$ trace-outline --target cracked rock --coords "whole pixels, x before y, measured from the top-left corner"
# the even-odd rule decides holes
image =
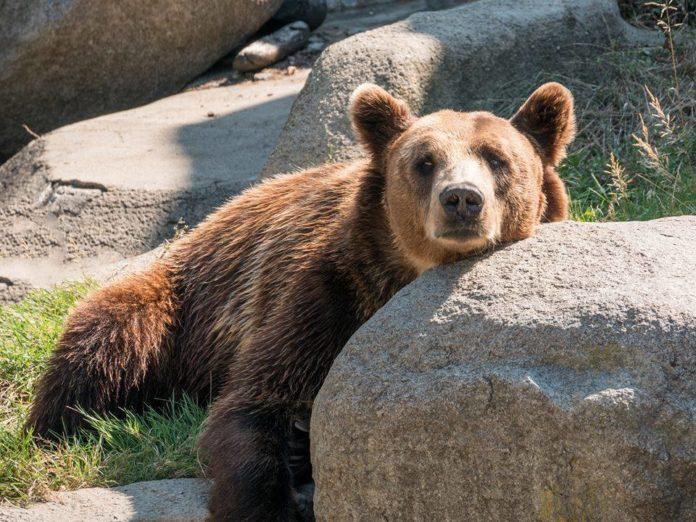
[[[317,520],[612,520],[696,520],[696,282],[696,216],[641,222],[595,224],[566,222],[541,226],[536,237],[505,246],[482,257],[431,270],[401,291],[353,336],[334,364],[314,404],[311,425]]]
[[[83,208],[95,198],[100,196],[103,191],[99,189],[88,189],[70,186],[58,185],[52,191],[46,202],[47,208],[56,215],[64,213],[70,214],[74,216],[78,216]]]

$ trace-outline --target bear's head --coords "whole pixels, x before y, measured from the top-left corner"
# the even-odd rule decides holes
[[[555,169],[574,135],[573,99],[571,93],[559,83],[547,83],[533,93],[509,121],[487,112],[458,112],[445,110],[418,118],[412,114],[407,105],[375,85],[365,84],[357,88],[351,97],[350,114],[354,131],[371,156],[372,168],[384,176],[384,200],[390,225],[398,245],[419,270],[481,251],[495,244],[529,237],[539,222],[566,219],[568,203],[565,188]]]

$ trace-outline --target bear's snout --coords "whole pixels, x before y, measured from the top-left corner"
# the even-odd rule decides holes
[[[484,197],[481,191],[473,185],[467,184],[450,185],[444,188],[439,196],[439,200],[445,211],[446,215],[452,219],[460,220],[466,223],[471,222],[478,218],[484,206]]]

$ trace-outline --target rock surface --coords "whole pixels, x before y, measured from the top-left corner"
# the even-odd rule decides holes
[[[351,10],[373,6],[379,5],[404,3],[404,0],[327,0],[327,6],[329,11],[338,11]]]
[[[429,10],[434,10],[448,9],[476,0],[426,0],[426,4]]]
[[[28,509],[0,507],[0,522],[71,522],[78,521],[101,522],[131,521],[148,522],[204,522],[208,515],[207,504],[209,485],[208,481],[200,479],[174,479],[168,480],[143,482],[115,488],[91,488],[68,492],[56,493],[51,501],[32,505]]]
[[[307,73],[298,71],[295,75],[261,84],[248,82],[228,87],[182,93],[146,106],[85,121],[59,129],[32,143],[0,168],[0,301],[16,300],[32,287],[46,287],[63,280],[92,275],[107,265],[147,251],[173,236],[175,226],[181,218],[189,226],[196,223],[214,208],[253,182],[272,148]]]
[[[375,83],[404,99],[418,112],[426,113],[441,109],[472,110],[487,105],[491,98],[523,100],[536,86],[534,79],[541,73],[596,74],[593,60],[587,60],[613,45],[649,40],[652,35],[634,28],[621,19],[616,0],[553,0],[546,2],[531,0],[481,0],[445,11],[416,13],[404,21],[353,36],[327,48],[317,61],[306,85],[294,106],[277,146],[263,171],[264,176],[320,164],[328,160],[346,160],[362,154],[353,139],[347,115],[348,97],[355,87],[365,82]]]
[[[295,21],[249,44],[240,51],[235,58],[233,64],[234,69],[241,72],[255,71],[277,62],[304,47],[308,40],[310,32],[309,26],[304,21]]]
[[[315,504],[318,520],[696,520],[696,216],[651,221],[603,224],[561,223],[542,226],[536,237],[501,248],[480,258],[432,270],[400,292],[354,335],[336,361],[315,402],[311,425],[313,466],[317,489]]]
[[[282,0],[197,0],[190,2],[145,2],[138,0],[107,0],[96,2],[85,0],[66,0],[59,2],[44,0],[0,2],[0,159],[7,158],[33,138],[22,126],[26,124],[32,131],[41,134],[71,122],[139,105],[176,91],[257,30],[280,6]]]

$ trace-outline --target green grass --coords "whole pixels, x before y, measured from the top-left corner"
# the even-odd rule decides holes
[[[625,220],[645,220],[674,215],[696,214],[696,47],[692,44],[676,49],[674,68],[669,52],[662,48],[653,48],[611,51],[598,58],[595,66],[606,75],[600,83],[567,78],[565,82],[573,91],[577,99],[579,133],[568,157],[560,168],[560,173],[567,185],[571,196],[571,214],[573,219],[584,221]]]
[[[557,77],[574,91],[579,125],[578,139],[559,171],[567,184],[571,197],[571,214],[573,219],[587,221],[618,220],[644,220],[673,215],[696,214],[696,32],[693,27],[696,20],[696,2],[692,0],[664,0],[653,2],[641,0],[620,0],[619,5],[625,17],[636,25],[661,32],[663,46],[628,49],[616,48],[608,49],[590,64],[584,63],[585,77]]]
[[[100,485],[126,484],[135,481],[190,476],[202,476],[202,469],[196,456],[195,442],[206,411],[186,398],[175,403],[170,401],[157,411],[149,410],[140,416],[129,412],[125,418],[91,418],[92,431],[59,443],[39,444],[27,434],[23,433],[22,428],[32,396],[33,387],[61,331],[65,317],[74,303],[96,286],[88,282],[62,286],[50,291],[36,291],[17,304],[0,308],[0,500],[19,503],[44,497],[48,491]]]

